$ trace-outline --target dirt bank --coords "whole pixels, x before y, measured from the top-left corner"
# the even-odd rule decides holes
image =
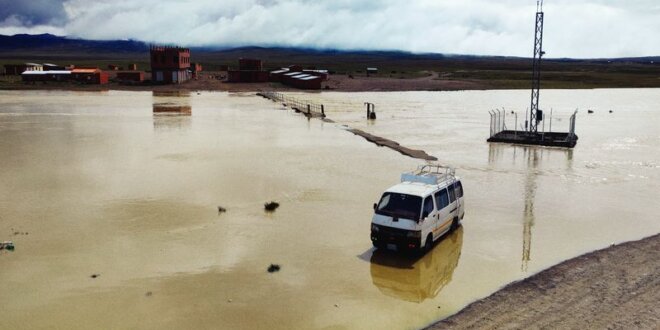
[[[660,329],[660,250],[660,234],[642,240],[614,246],[569,260],[522,281],[511,284],[487,298],[472,304],[457,314],[433,325],[426,329],[534,329],[539,328],[572,329]]]
[[[240,92],[275,91],[302,91],[279,83],[228,83],[217,78],[226,76],[225,72],[208,72],[200,75],[199,79],[176,85],[151,85],[147,83],[135,85],[122,85],[114,82],[104,85],[84,85],[68,82],[24,83],[19,76],[0,76],[0,90],[64,90],[87,91],[112,90],[145,91],[171,91],[175,90],[188,91],[217,91]],[[472,80],[448,80],[438,79],[437,73],[432,73],[427,76],[415,78],[368,77],[362,76],[332,75],[328,81],[323,83],[323,91],[359,92],[372,91],[434,91],[475,90],[492,89],[493,87],[484,81]],[[111,79],[115,74],[111,72]]]

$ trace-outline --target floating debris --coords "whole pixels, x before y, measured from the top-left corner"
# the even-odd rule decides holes
[[[93,274],[89,277],[93,278],[97,278],[100,277],[100,274]]]
[[[586,112],[588,112],[588,114],[593,114],[594,112],[595,111],[590,109]]]
[[[14,245],[12,241],[5,241],[0,243],[0,250],[1,250],[5,249],[9,251],[13,251],[15,249]]]
[[[279,203],[272,201],[264,204],[264,209],[268,212],[272,212],[274,211],[280,206]]]
[[[270,273],[278,272],[280,270],[280,266],[276,264],[272,264],[268,267],[267,271]]]
[[[609,113],[613,113],[613,110],[609,110]]]
[[[218,213],[225,213],[227,210],[224,208],[220,206],[218,206]]]

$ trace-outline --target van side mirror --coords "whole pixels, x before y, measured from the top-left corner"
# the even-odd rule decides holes
[[[429,216],[429,212],[425,211],[422,213],[422,219],[424,219],[428,217]]]
[[[373,209],[376,210],[377,209],[377,205],[375,202],[373,205]]]

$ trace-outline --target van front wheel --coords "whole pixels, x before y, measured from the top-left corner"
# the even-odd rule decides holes
[[[424,247],[424,250],[427,252],[431,250],[433,245],[433,239],[432,234],[428,234]]]

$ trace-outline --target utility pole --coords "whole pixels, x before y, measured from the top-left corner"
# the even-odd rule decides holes
[[[534,51],[533,62],[533,74],[532,81],[531,100],[528,132],[533,133],[537,133],[538,129],[538,124],[543,118],[543,114],[541,110],[539,110],[539,98],[541,75],[541,66],[542,56],[546,53],[542,50],[543,28],[543,21],[544,17],[543,8],[543,0],[537,1],[537,7],[535,29]]]

